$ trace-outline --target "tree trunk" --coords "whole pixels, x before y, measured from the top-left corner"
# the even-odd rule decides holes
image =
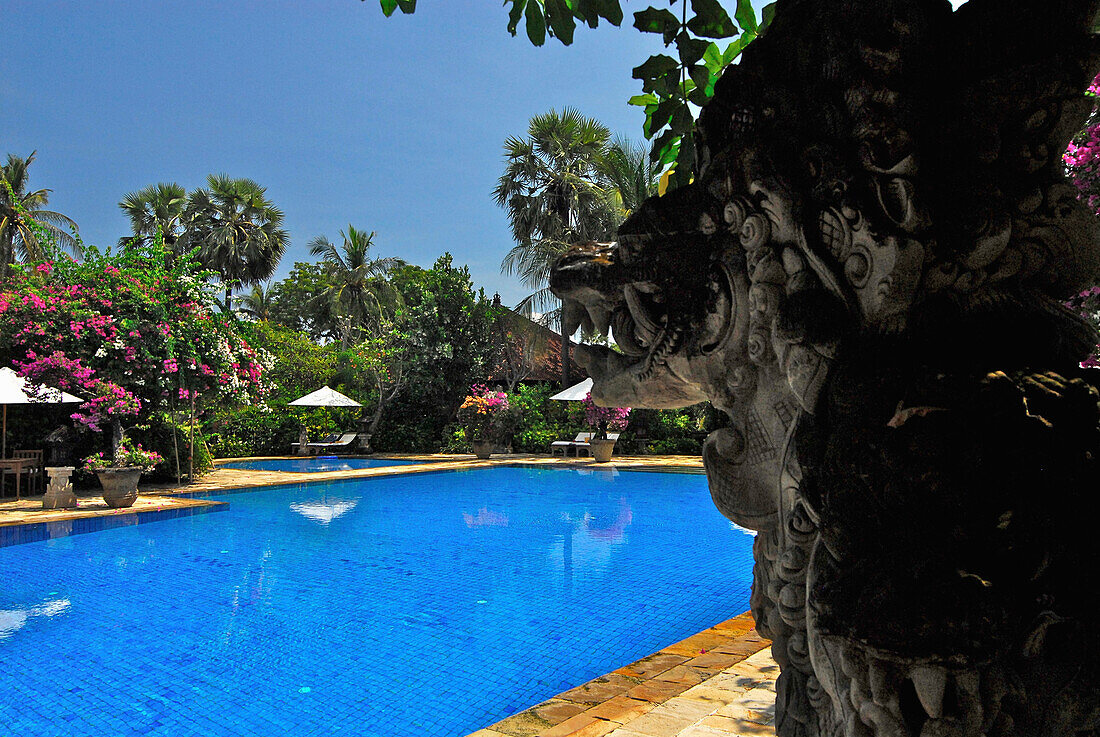
[[[111,444],[111,450],[112,460],[115,456],[123,440],[123,431],[121,423],[117,420],[113,420],[111,423],[111,436],[110,440]]]
[[[570,343],[569,336],[564,335],[565,330],[564,313],[561,324],[562,333],[561,348],[562,390],[567,388],[571,385],[570,376]]]

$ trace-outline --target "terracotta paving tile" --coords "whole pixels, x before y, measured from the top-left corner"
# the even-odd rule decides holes
[[[716,672],[723,670],[743,660],[745,656],[736,655],[723,653],[716,650],[713,650],[687,661],[685,665],[698,669],[710,670]]]
[[[652,702],[634,699],[624,695],[619,695],[584,712],[592,716],[623,724],[653,709],[656,705]]]
[[[629,729],[651,737],[674,737],[681,731],[692,725],[696,721],[692,717],[669,713],[656,709],[630,722]]]
[[[691,687],[699,684],[713,674],[705,674],[698,671],[685,665],[679,665],[654,677],[654,680],[683,685],[685,690]]]
[[[617,728],[619,724],[583,714],[579,714],[555,726],[538,733],[538,737],[602,737]]]
[[[640,678],[650,678],[655,676],[687,661],[687,657],[675,654],[658,652],[615,671],[613,673]]]
[[[774,737],[775,731],[771,725],[765,725],[734,717],[710,716],[702,720],[699,725],[724,730],[725,734],[741,737],[765,736]]]
[[[691,658],[703,654],[712,649],[726,643],[729,638],[719,633],[708,630],[692,636],[661,650],[661,652],[684,656]]]
[[[586,707],[581,704],[556,698],[539,704],[531,709],[538,717],[550,725],[556,725],[584,711]]]
[[[696,724],[679,733],[678,737],[738,737],[737,733],[726,730],[713,727]]]
[[[686,690],[687,686],[682,684],[665,682],[653,680],[649,680],[627,691],[627,695],[632,698],[658,703],[662,703]]]
[[[537,706],[509,717],[487,728],[499,731],[511,737],[534,737],[544,730],[556,726],[538,717]]]
[[[581,704],[592,705],[606,701],[616,696],[624,693],[638,685],[639,679],[630,677],[615,673],[611,673],[558,695],[557,698]]]

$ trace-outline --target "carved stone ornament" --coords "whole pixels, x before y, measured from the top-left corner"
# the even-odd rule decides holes
[[[676,407],[708,399],[730,418],[708,438],[703,453],[714,502],[726,517],[757,532],[752,612],[783,670],[777,685],[777,730],[781,737],[1100,736],[1100,557],[1096,534],[1100,441],[1097,374],[1077,367],[1098,341],[1091,327],[1060,304],[1100,274],[1096,219],[1074,198],[1059,157],[1092,108],[1084,92],[1096,72],[1098,44],[1089,33],[1098,2],[1061,0],[972,0],[953,13],[947,0],[779,0],[772,26],[721,79],[698,124],[699,175],[694,184],[646,202],[620,229],[618,243],[576,246],[557,263],[550,286],[563,300],[568,333],[578,325],[610,331],[620,351],[582,345],[576,355],[594,379],[593,397],[607,406]]]

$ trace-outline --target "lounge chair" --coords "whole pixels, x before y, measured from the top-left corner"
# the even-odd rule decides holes
[[[353,445],[357,442],[358,436],[357,432],[345,433],[337,440],[329,442],[325,442],[311,443],[307,446],[311,452],[327,452],[334,453],[341,450],[350,451]]]
[[[325,436],[319,440],[314,442],[307,442],[305,445],[307,452],[310,447],[315,445],[329,443],[337,441],[340,437],[339,433],[334,433]],[[297,455],[300,447],[300,443],[296,442],[291,443],[291,455]]]
[[[589,439],[595,434],[591,432],[581,432],[571,441],[555,441],[551,443],[551,454],[555,456],[560,449],[562,457],[568,456],[570,448],[574,449],[573,455],[577,455],[582,448],[588,453],[590,449]]]

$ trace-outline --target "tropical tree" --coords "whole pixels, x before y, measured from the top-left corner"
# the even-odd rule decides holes
[[[518,304],[516,309],[529,315],[534,311],[545,312],[557,303],[548,287],[549,272],[556,261],[573,243],[610,238],[621,218],[610,181],[605,173],[605,161],[611,133],[607,127],[571,108],[564,108],[560,113],[554,110],[531,119],[527,136],[522,138],[510,137],[505,143],[505,168],[493,193],[497,204],[506,208],[516,243],[501,262],[503,273],[518,275],[524,284],[537,290]],[[562,323],[563,345],[562,358],[563,386],[569,383],[568,337]]]
[[[603,170],[611,185],[620,211],[621,220],[625,218],[642,204],[645,199],[657,194],[661,173],[654,161],[650,158],[644,145],[620,135],[609,147],[604,158]]]
[[[386,278],[392,270],[405,264],[398,258],[371,258],[370,253],[376,233],[359,230],[349,224],[347,231],[340,231],[342,242],[339,246],[321,235],[309,243],[310,254],[320,256],[329,267],[332,284],[319,296],[328,301],[338,324],[342,340],[347,345],[361,338],[368,323],[381,318],[398,304],[400,296]]]
[[[188,199],[184,214],[184,230],[177,251],[199,247],[199,260],[206,267],[219,273],[225,281],[225,304],[228,308],[234,284],[254,285],[271,278],[289,242],[289,235],[282,227],[284,213],[265,197],[266,189],[248,178],[233,179],[225,175],[209,175],[207,188],[196,189]]]
[[[68,230],[76,231],[76,224],[66,216],[46,208],[51,190],[43,189],[28,192],[28,170],[37,153],[33,151],[26,159],[8,153],[7,161],[0,169],[0,279],[8,275],[9,265],[20,259],[26,261],[46,261],[51,255],[51,242],[64,247],[75,255],[80,255],[80,243]]]
[[[162,234],[163,243],[169,250],[173,250],[182,232],[183,218],[187,203],[186,190],[177,183],[158,183],[127,194],[118,205],[130,220],[134,238],[145,244],[153,242],[158,231]],[[129,238],[119,239],[125,241]]]
[[[258,320],[267,321],[271,319],[274,306],[274,296],[272,286],[269,281],[268,285],[258,284],[253,286],[251,292],[240,298],[240,307],[242,311]]]
[[[332,285],[331,270],[326,263],[296,262],[287,277],[276,283],[271,289],[272,306],[271,320],[280,324],[308,334],[315,340],[336,340],[338,336],[330,302],[322,296]]]

